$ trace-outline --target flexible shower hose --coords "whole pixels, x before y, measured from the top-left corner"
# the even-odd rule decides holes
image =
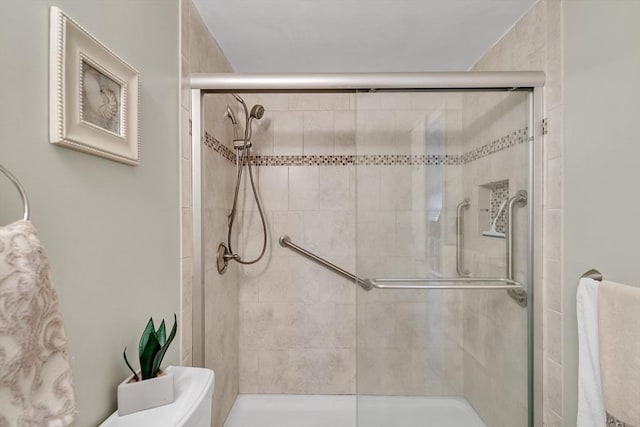
[[[245,135],[244,144],[241,155],[236,155],[237,173],[237,178],[232,209],[228,218],[228,230],[227,241],[229,257],[241,264],[248,265],[258,262],[264,255],[266,251],[267,241],[267,230],[265,217],[263,209],[255,184],[250,159],[250,149],[249,145],[250,135],[250,126],[247,120],[247,125],[245,128]],[[248,169],[251,186],[253,194],[258,210],[262,224],[263,234],[263,244],[260,254],[255,259],[248,261],[243,260],[239,254],[235,254],[232,248],[231,237],[237,209],[238,195],[245,164]]]

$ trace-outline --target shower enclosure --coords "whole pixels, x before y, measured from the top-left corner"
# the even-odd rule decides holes
[[[337,425],[365,427],[472,426],[533,426],[539,415],[539,329],[534,327],[540,298],[536,249],[540,243],[537,215],[540,203],[539,139],[542,72],[513,72],[505,73],[466,73],[263,75],[220,74],[192,76],[193,240],[193,363],[216,370],[215,423],[221,426],[235,401],[226,426],[286,425],[300,412],[296,426]],[[268,239],[264,257],[253,264],[230,263],[220,276],[220,241],[252,261],[261,255],[265,217]],[[252,165],[255,183],[246,177],[238,187],[240,163]],[[238,139],[236,115],[251,127]],[[260,118],[250,123],[246,105],[255,105]],[[243,155],[249,142],[252,154]]]

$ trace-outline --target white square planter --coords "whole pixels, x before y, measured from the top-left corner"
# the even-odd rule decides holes
[[[155,378],[142,381],[131,382],[133,375],[118,385],[117,392],[118,414],[121,416],[148,409],[172,403],[174,400],[174,377],[172,373],[166,373]]]

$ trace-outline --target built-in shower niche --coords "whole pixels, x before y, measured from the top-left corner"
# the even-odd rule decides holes
[[[509,197],[509,180],[502,180],[480,185],[478,191],[478,219],[479,229],[483,237],[504,239],[505,237],[507,223],[506,217],[507,205]]]

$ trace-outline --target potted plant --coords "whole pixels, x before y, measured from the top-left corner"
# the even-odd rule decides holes
[[[176,335],[177,317],[174,313],[174,324],[168,338],[164,320],[156,331],[152,317],[150,318],[143,332],[139,342],[139,355],[140,371],[136,372],[127,359],[125,346],[123,355],[126,364],[133,374],[119,385],[117,391],[118,411],[119,415],[124,415],[155,407],[172,403],[174,399],[174,383],[172,374],[161,371],[160,367],[167,350]]]

